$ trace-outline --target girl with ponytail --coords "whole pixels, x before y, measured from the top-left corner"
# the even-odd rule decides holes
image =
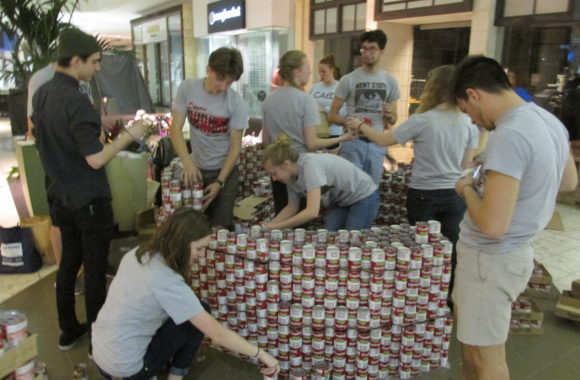
[[[267,97],[263,106],[263,116],[262,137],[265,147],[283,133],[290,139],[290,147],[300,153],[320,150],[353,138],[353,133],[347,133],[335,138],[324,139],[317,136],[317,128],[321,123],[321,119],[317,104],[310,94],[305,93],[302,89],[309,81],[311,73],[309,62],[303,52],[296,50],[290,50],[283,54],[279,62],[279,75],[283,80],[283,85]],[[286,204],[285,186],[273,183],[275,210],[280,211]]]
[[[332,54],[328,54],[318,62],[318,71],[321,81],[313,85],[309,92],[314,98],[318,106],[321,113],[321,117],[327,118],[328,113],[334,97],[334,93],[341,75],[339,67],[336,65],[334,56]],[[341,125],[333,124],[329,124],[329,138],[332,139],[342,135],[343,129]],[[341,144],[336,144],[331,146],[327,147],[327,151],[331,153],[338,153]],[[340,116],[346,116],[346,107],[344,104],[339,111]]]
[[[263,151],[262,162],[264,169],[271,177],[273,181],[279,181],[286,185],[288,196],[288,203],[276,216],[273,220],[265,224],[267,228],[276,229],[290,228],[304,224],[318,217],[322,204],[327,210],[324,216],[325,228],[332,232],[341,229],[353,230],[369,228],[377,214],[378,208],[378,197],[377,186],[370,176],[345,159],[336,155],[324,153],[300,153],[293,149],[289,137],[281,133],[274,142]],[[306,198],[306,206],[303,210],[299,209],[301,198]]]

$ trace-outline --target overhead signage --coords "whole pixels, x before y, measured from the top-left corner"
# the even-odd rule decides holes
[[[142,32],[142,43],[144,44],[161,42],[167,40],[167,22],[165,17],[151,21],[140,24]]]
[[[243,29],[245,28],[245,0],[223,0],[217,2],[211,3],[207,5],[208,15],[208,33],[212,33]]]

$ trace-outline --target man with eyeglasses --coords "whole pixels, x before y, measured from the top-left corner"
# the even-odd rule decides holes
[[[387,41],[387,36],[381,29],[363,33],[360,37],[361,46],[362,66],[349,74],[341,78],[336,90],[328,117],[330,123],[341,125],[354,129],[359,128],[362,124],[366,124],[379,131],[390,128],[397,120],[396,101],[401,97],[396,79],[379,67],[379,61],[383,54]],[[383,162],[387,149],[379,146],[365,138],[361,138],[343,142],[339,154],[370,175],[377,185],[381,179],[383,170]],[[347,107],[347,117],[340,116],[339,110],[346,101]]]

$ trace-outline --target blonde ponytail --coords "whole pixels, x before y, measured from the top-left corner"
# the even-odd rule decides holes
[[[277,136],[276,140],[265,149],[262,154],[262,163],[263,165],[269,162],[273,165],[278,166],[285,162],[283,161],[289,160],[296,163],[299,157],[299,153],[291,148],[291,141],[289,137],[285,134],[282,133]]]
[[[296,50],[289,50],[282,55],[279,62],[279,74],[285,82],[286,82],[297,88],[299,87],[295,82],[293,76],[294,70],[301,68],[304,62],[303,60],[307,56],[302,51]]]

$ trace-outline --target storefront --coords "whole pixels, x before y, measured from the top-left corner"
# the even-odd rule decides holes
[[[193,6],[194,24],[194,36],[199,39],[196,60],[196,77],[204,77],[209,54],[221,46],[233,46],[240,50],[244,60],[244,72],[241,78],[233,86],[248,103],[251,117],[261,117],[261,105],[270,91],[270,81],[281,54],[293,46],[291,28],[294,19],[293,2],[288,0],[228,0],[213,2],[203,0],[194,2]]]
[[[563,0],[522,4],[518,2],[507,2],[503,0],[498,0],[497,25],[505,27],[504,49],[502,56],[502,61],[506,67],[513,68],[517,67],[525,82],[529,85],[532,92],[538,94],[549,88],[556,89],[558,81],[575,74],[580,62],[578,55],[580,46],[579,18],[578,11],[579,1]]]
[[[184,15],[191,16],[184,11],[191,10],[191,6],[186,4],[154,14],[145,16],[131,21],[132,38],[140,68],[148,86],[149,92],[154,104],[159,111],[165,111],[170,109],[172,101],[178,86],[185,77],[184,32],[188,29],[184,23]]]

